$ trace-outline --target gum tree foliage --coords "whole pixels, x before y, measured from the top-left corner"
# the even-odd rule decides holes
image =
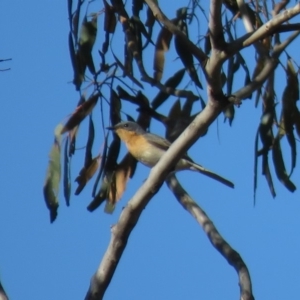
[[[69,206],[71,191],[71,158],[76,159],[76,138],[78,129],[84,119],[89,119],[84,164],[76,179],[75,195],[79,195],[84,188],[91,190],[92,199],[87,210],[93,211],[103,204],[106,212],[111,213],[122,196],[129,179],[133,178],[137,162],[129,153],[120,158],[120,140],[114,133],[111,140],[106,133],[101,152],[94,153],[93,144],[97,129],[116,124],[125,119],[136,121],[147,131],[153,118],[166,127],[166,138],[174,143],[164,157],[151,171],[149,177],[121,212],[118,223],[112,228],[112,236],[106,252],[98,269],[92,278],[86,299],[102,299],[126,246],[129,235],[137,223],[142,211],[165,180],[168,186],[179,202],[202,226],[212,244],[238,273],[241,299],[254,299],[249,272],[241,257],[221,236],[205,213],[181,186],[174,174],[168,175],[168,171],[179,157],[194,143],[207,134],[209,126],[222,114],[231,126],[238,106],[246,99],[252,99],[255,106],[260,107],[261,120],[257,127],[257,134],[255,140],[255,162],[254,193],[258,178],[257,173],[261,172],[269,187],[272,197],[276,195],[273,182],[278,180],[289,191],[294,192],[296,188],[292,175],[297,163],[296,141],[300,134],[300,115],[296,104],[299,99],[298,65],[288,53],[287,47],[296,40],[300,32],[300,25],[291,19],[300,13],[300,5],[289,1],[227,0],[211,0],[205,10],[200,1],[194,0],[174,12],[172,18],[167,18],[156,0],[131,0],[125,4],[123,0],[97,1],[102,10],[91,11],[86,0],[67,0],[70,30],[68,40],[70,55],[74,73],[73,82],[80,99],[66,123],[56,127],[44,188],[44,194],[52,223],[57,217],[59,185],[63,181],[65,202]],[[175,50],[182,67],[166,80],[163,75],[166,69],[165,60],[171,47]],[[285,74],[286,86],[282,95],[278,95],[274,83],[279,68]],[[241,51],[245,48],[251,49],[256,65],[251,67]],[[171,103],[171,108],[167,115],[163,115],[158,108],[166,102]],[[244,75],[244,84],[236,89],[233,84],[235,77]],[[101,107],[102,119],[97,121],[92,118],[95,107]],[[193,103],[201,103],[202,110],[192,115]],[[282,141],[287,142],[290,150],[284,157],[282,150]],[[148,99],[146,90],[156,90],[156,97]],[[150,56],[152,61],[152,70],[145,66],[149,61]],[[112,43],[118,30],[119,43]],[[190,38],[192,30],[198,33],[196,38]],[[109,112],[109,118],[105,114],[107,107]],[[94,178],[94,185],[88,181]],[[292,164],[287,167],[286,160]]]

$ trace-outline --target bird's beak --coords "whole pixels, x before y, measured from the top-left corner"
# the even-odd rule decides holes
[[[115,130],[115,127],[113,126],[109,127],[106,127],[106,129],[111,130]]]

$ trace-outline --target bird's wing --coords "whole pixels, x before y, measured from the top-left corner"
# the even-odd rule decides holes
[[[154,134],[148,133],[144,135],[146,136],[145,137],[149,143],[153,144],[152,145],[157,147],[165,151],[167,151],[171,145],[171,143],[167,140],[166,139]],[[185,154],[181,157],[191,162],[193,162],[193,160],[186,154]]]
[[[146,133],[144,136],[150,144],[159,148],[165,151],[170,147],[171,143],[167,140],[157,135],[149,133]]]

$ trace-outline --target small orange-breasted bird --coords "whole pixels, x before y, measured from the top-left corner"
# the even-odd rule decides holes
[[[153,167],[159,160],[162,156],[168,149],[170,147],[171,143],[165,139],[157,135],[153,134],[147,132],[136,123],[128,121],[126,122],[121,122],[116,125],[112,127],[108,127],[107,129],[113,130],[120,138],[125,144],[129,152],[139,161],[145,165],[149,167]],[[185,155],[178,161],[175,167],[175,171],[185,170],[189,170],[196,171],[222,183],[234,189],[234,184],[228,180],[206,169],[202,166],[195,163],[189,156]]]

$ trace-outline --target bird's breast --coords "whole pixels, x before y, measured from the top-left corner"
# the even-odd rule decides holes
[[[148,143],[144,137],[143,136],[139,136],[134,138],[127,141],[126,144],[128,151],[139,161],[145,165],[149,167],[153,167],[159,160],[163,154],[165,152],[164,151]]]

